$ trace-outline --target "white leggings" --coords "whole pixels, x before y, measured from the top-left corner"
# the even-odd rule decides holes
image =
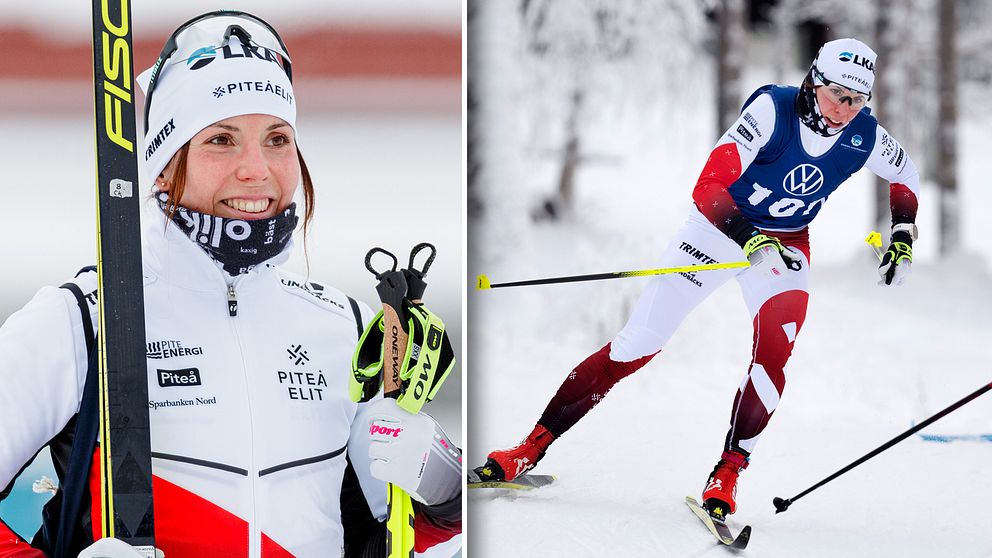
[[[732,409],[730,430],[727,437],[726,449],[749,454],[776,407],[785,385],[785,368],[796,337],[804,322],[808,297],[808,244],[800,242],[793,246],[803,253],[801,270],[788,272],[782,276],[769,276],[748,268],[741,268],[655,276],[642,293],[625,326],[612,340],[609,355],[611,361],[630,362],[661,350],[691,310],[732,277],[738,281],[754,324],[753,358],[746,377],[740,386]],[[709,263],[742,261],[744,257],[741,248],[716,228],[694,208],[687,221],[675,236],[661,258],[659,268]],[[782,233],[784,244],[791,238],[797,238],[797,233]]]

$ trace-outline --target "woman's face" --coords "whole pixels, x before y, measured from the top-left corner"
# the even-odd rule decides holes
[[[834,101],[826,90],[826,86],[819,86],[815,88],[817,102],[821,112],[824,117],[827,124],[830,128],[840,128],[847,125],[860,111],[862,106],[854,107],[852,103],[847,101],[839,102]]]
[[[249,220],[271,218],[289,206],[300,179],[301,172],[293,129],[283,120],[270,115],[252,114],[229,118],[215,123],[202,130],[190,140],[186,166],[186,184],[181,199],[181,205],[192,210],[222,217]],[[177,158],[173,157],[164,170],[158,185],[160,190],[167,191],[171,188]]]

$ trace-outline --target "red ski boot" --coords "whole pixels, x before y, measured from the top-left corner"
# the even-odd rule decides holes
[[[547,429],[540,425],[536,425],[532,432],[518,445],[510,449],[493,451],[488,456],[487,462],[481,467],[476,468],[475,471],[482,481],[511,481],[535,466],[545,454],[547,449],[555,438]]]
[[[710,475],[702,495],[703,506],[714,518],[725,521],[727,515],[734,513],[736,509],[736,496],[738,475],[748,466],[748,458],[742,454],[731,451],[724,451],[720,460]]]

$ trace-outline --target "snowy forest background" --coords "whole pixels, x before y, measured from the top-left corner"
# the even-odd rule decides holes
[[[877,287],[877,259],[863,240],[874,229],[888,241],[888,188],[864,170],[835,192],[812,227],[811,308],[789,365],[786,392],[743,477],[731,526],[754,525],[751,556],[992,556],[988,517],[978,517],[967,503],[992,493],[992,481],[985,472],[991,451],[992,398],[979,399],[924,431],[965,439],[941,445],[915,436],[797,503],[787,514],[775,515],[770,499],[791,496],[992,380],[983,348],[992,336],[987,211],[991,198],[985,173],[992,113],[987,100],[992,84],[992,4],[975,0],[777,1],[620,0],[469,0],[468,280],[485,273],[493,283],[523,279],[651,268],[686,217],[693,185],[715,141],[752,91],[767,82],[799,85],[821,43],[850,35],[865,41],[879,53],[879,77],[869,106],[919,165],[923,181],[913,273],[899,290]],[[528,493],[474,491],[469,494],[470,556],[724,556],[681,501],[699,493],[720,452],[733,397],[750,360],[751,324],[736,287],[725,286],[698,308],[657,358],[615,388],[603,402],[553,446],[535,472],[558,475],[556,485]],[[478,466],[490,450],[515,445],[528,433],[569,370],[618,332],[648,278],[469,292],[469,465]]]

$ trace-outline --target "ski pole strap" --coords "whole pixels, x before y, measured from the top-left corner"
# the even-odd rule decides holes
[[[380,310],[361,334],[353,356],[352,365],[352,374],[349,379],[349,396],[353,402],[366,402],[372,399],[379,391],[382,385],[383,350],[384,336],[383,310]]]
[[[422,305],[411,305],[408,309],[406,344],[402,347],[405,357],[400,363],[398,375],[400,383],[399,393],[396,398],[399,406],[411,413],[418,413],[425,404],[434,398],[453,367],[455,362],[453,349],[444,323],[441,318]],[[363,332],[353,355],[352,374],[349,380],[349,397],[356,402],[369,401],[377,394],[382,383],[383,355],[392,349],[384,349],[385,309],[377,314]]]
[[[432,244],[424,242],[417,245],[413,248],[410,255],[408,267],[403,270],[408,287],[407,294],[407,298],[413,301],[418,301],[422,298],[427,285],[424,279],[429,268],[433,262],[436,256],[436,249]],[[422,268],[417,269],[415,263],[416,256],[425,249],[430,249],[430,254]]]
[[[419,412],[425,404],[433,399],[454,366],[454,353],[442,319],[422,305],[412,305],[408,312],[410,316],[407,358],[403,361],[400,373],[402,384],[402,392],[397,401],[398,405],[409,412],[415,414]]]

